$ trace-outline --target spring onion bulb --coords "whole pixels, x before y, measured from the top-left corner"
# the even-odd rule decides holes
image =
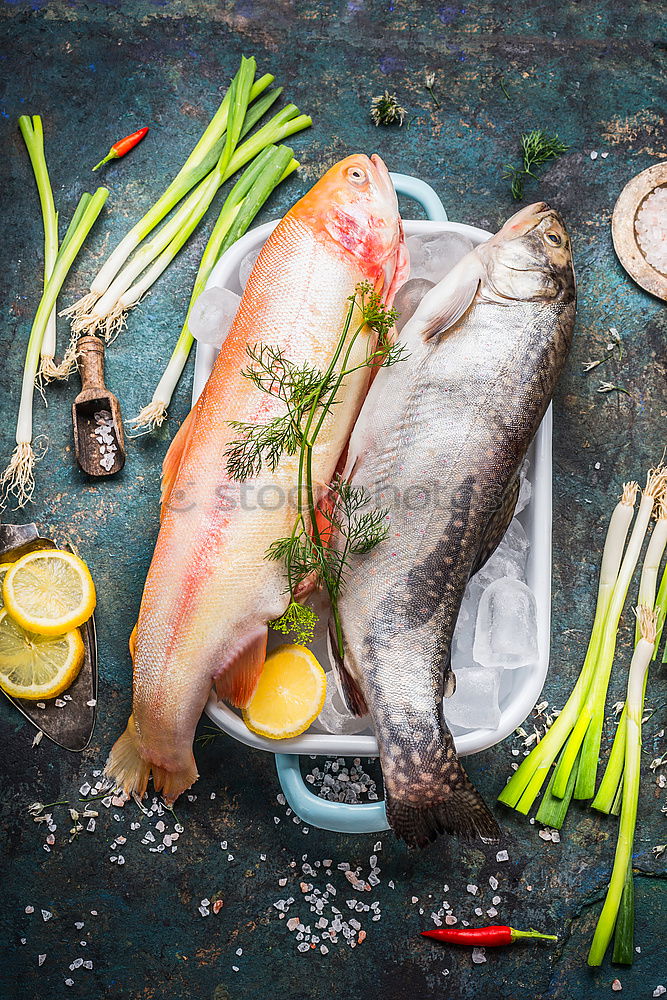
[[[667,498],[663,497],[660,501],[658,509],[658,519],[652,533],[645,555],[639,586],[639,605],[654,609],[656,618],[656,647],[659,640],[659,623],[663,617],[656,595],[658,571],[667,545]],[[624,705],[616,731],[603,777],[597,792],[591,804],[593,808],[608,815],[611,811],[623,776],[624,755],[627,729],[627,705]],[[640,635],[640,622],[638,617],[635,642],[639,642]]]
[[[577,722],[595,667],[602,637],[605,620],[620,567],[626,540],[634,514],[634,508],[639,485],[634,482],[624,483],[622,495],[611,516],[604,547],[600,573],[594,622],[585,658],[579,677],[563,709],[543,738],[524,759],[498,797],[501,802],[524,814],[528,813],[548,776],[551,767]]]
[[[215,114],[181,169],[155,203],[136,225],[128,232],[105,262],[91,284],[89,293],[67,310],[65,314],[77,317],[88,312],[97,299],[104,293],[132,253],[184,196],[194,188],[212,169],[219,159],[227,126],[230,106],[230,94],[228,90]],[[266,74],[252,84],[250,99],[254,100],[266,90],[275,79],[272,75]],[[247,63],[254,73],[255,61],[242,59],[242,67]]]
[[[88,312],[73,318],[72,329],[76,336],[103,328],[107,340],[125,325],[127,310],[137,303],[136,294],[128,292],[147,268],[151,268],[151,275],[141,282],[141,294],[144,294],[178,252],[205,215],[217,191],[236,171],[248,163],[265,148],[309,126],[312,122],[308,116],[300,114],[295,105],[288,105],[241,145],[230,155],[228,149],[223,150],[219,162],[211,172],[197,187],[172,217],[151,240],[138,249],[132,258],[117,275],[109,287]],[[171,248],[169,258],[164,257],[152,267],[167,247]]]
[[[626,703],[627,707],[627,731],[625,745],[624,776],[618,837],[613,867],[606,898],[598,921],[588,956],[588,966],[600,966],[619,917],[623,897],[628,883],[632,883],[631,861],[636,823],[640,781],[641,735],[646,673],[653,655],[656,635],[656,615],[651,608],[640,606],[637,613],[640,626],[640,638],[636,645],[629,672]],[[626,911],[620,928],[626,940],[619,941],[617,955],[626,962],[632,960],[632,921]],[[632,908],[631,899],[629,895],[625,902]]]
[[[183,326],[171,357],[151,400],[130,423],[134,430],[145,433],[161,425],[166,418],[168,407],[189,355],[193,342],[188,323],[193,305],[205,287],[215,264],[222,255],[248,228],[259,210],[275,188],[299,166],[290,148],[270,146],[257,157],[229,193],[204,251],[195,280]]]
[[[25,142],[37,185],[42,214],[44,233],[44,287],[50,278],[58,252],[58,217],[55,207],[52,189],[45,156],[43,128],[40,116],[21,116],[18,121],[19,128]],[[53,364],[56,340],[56,310],[55,305],[47,323],[42,345],[42,367],[47,371]]]
[[[108,196],[108,189],[101,187],[87,201],[78,226],[64,242],[58,254],[35,315],[27,347],[16,433],[16,447],[8,464],[0,478],[0,493],[3,499],[3,507],[11,494],[15,497],[19,509],[31,500],[34,489],[34,467],[36,459],[32,444],[33,432],[32,411],[33,397],[43,338],[63,283],[82,245],[99,214]]]

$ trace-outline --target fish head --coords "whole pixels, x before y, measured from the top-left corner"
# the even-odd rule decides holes
[[[561,216],[545,202],[539,202],[522,208],[510,218],[493,238],[476,250],[484,264],[485,277],[484,284],[502,297],[525,301],[558,299],[566,302],[574,298],[575,282],[570,239]]]
[[[340,253],[352,259],[365,278],[370,279],[389,305],[394,293],[407,276],[408,262],[397,198],[387,167],[378,155],[353,154],[335,164],[292,209],[293,214],[312,229],[319,239],[334,243]]]

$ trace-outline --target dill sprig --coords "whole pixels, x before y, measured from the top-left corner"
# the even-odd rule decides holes
[[[240,435],[226,450],[227,471],[232,479],[243,480],[258,475],[264,466],[275,472],[282,455],[298,456],[297,513],[290,535],[273,541],[265,557],[285,564],[290,602],[284,614],[269,624],[284,634],[293,634],[299,643],[306,644],[312,640],[317,617],[312,608],[302,605],[294,596],[308,579],[328,591],[339,651],[342,656],[342,633],[337,606],[350,556],[368,552],[387,536],[387,510],[371,509],[369,492],[338,477],[331,486],[331,503],[317,503],[312,471],[313,451],[322,425],[334,405],[345,377],[363,367],[391,366],[407,358],[403,344],[392,342],[391,334],[397,315],[393,308],[388,310],[369,282],[358,283],[349,305],[343,329],[326,372],[289,360],[280,348],[260,344],[248,349],[251,365],[242,373],[259,388],[284,403],[285,411],[264,424],[231,422]],[[358,339],[369,328],[375,332],[362,362],[352,362],[352,350]],[[328,544],[328,536],[335,529],[342,541],[336,549]],[[318,519],[329,524],[326,533],[318,526]]]
[[[523,195],[526,177],[536,177],[535,170],[567,151],[569,146],[561,140],[557,134],[550,136],[540,129],[521,134],[522,158],[522,168],[511,165],[505,165],[503,177],[511,180],[511,189],[512,197],[516,200],[520,200]]]
[[[399,104],[396,96],[391,94],[386,89],[384,94],[372,97],[370,116],[376,126],[387,126],[395,124],[402,126],[406,113],[405,109]]]

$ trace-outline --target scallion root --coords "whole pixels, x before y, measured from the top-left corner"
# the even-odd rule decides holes
[[[4,508],[12,495],[15,499],[17,509],[23,507],[32,500],[35,487],[34,468],[37,457],[30,442],[22,442],[17,444],[9,462],[0,478],[0,506]]]
[[[161,426],[167,418],[167,404],[159,400],[154,400],[144,407],[138,415],[127,421],[129,427],[135,432],[135,436],[139,436],[150,432]]]
[[[88,316],[99,298],[99,294],[94,292],[89,292],[67,308],[59,312],[59,316],[70,318],[73,326],[78,323],[84,318]]]

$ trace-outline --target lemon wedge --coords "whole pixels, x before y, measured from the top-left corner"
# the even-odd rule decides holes
[[[10,616],[6,608],[0,611],[0,685],[10,696],[33,700],[43,700],[55,697],[65,691],[77,677],[84,660],[84,645],[78,629],[74,629],[63,635],[55,637],[40,635],[23,629]]]
[[[29,552],[12,565],[4,578],[3,593],[5,607],[15,622],[28,631],[50,636],[61,635],[84,623],[92,615],[96,602],[95,586],[86,564],[77,556],[70,552],[57,549],[44,549]]]
[[[284,644],[272,651],[267,658],[255,692],[249,704],[243,711],[244,720],[249,729],[255,733],[272,739],[282,739],[296,736],[304,732],[320,713],[324,703],[326,692],[326,674],[310,650],[303,646]]]

